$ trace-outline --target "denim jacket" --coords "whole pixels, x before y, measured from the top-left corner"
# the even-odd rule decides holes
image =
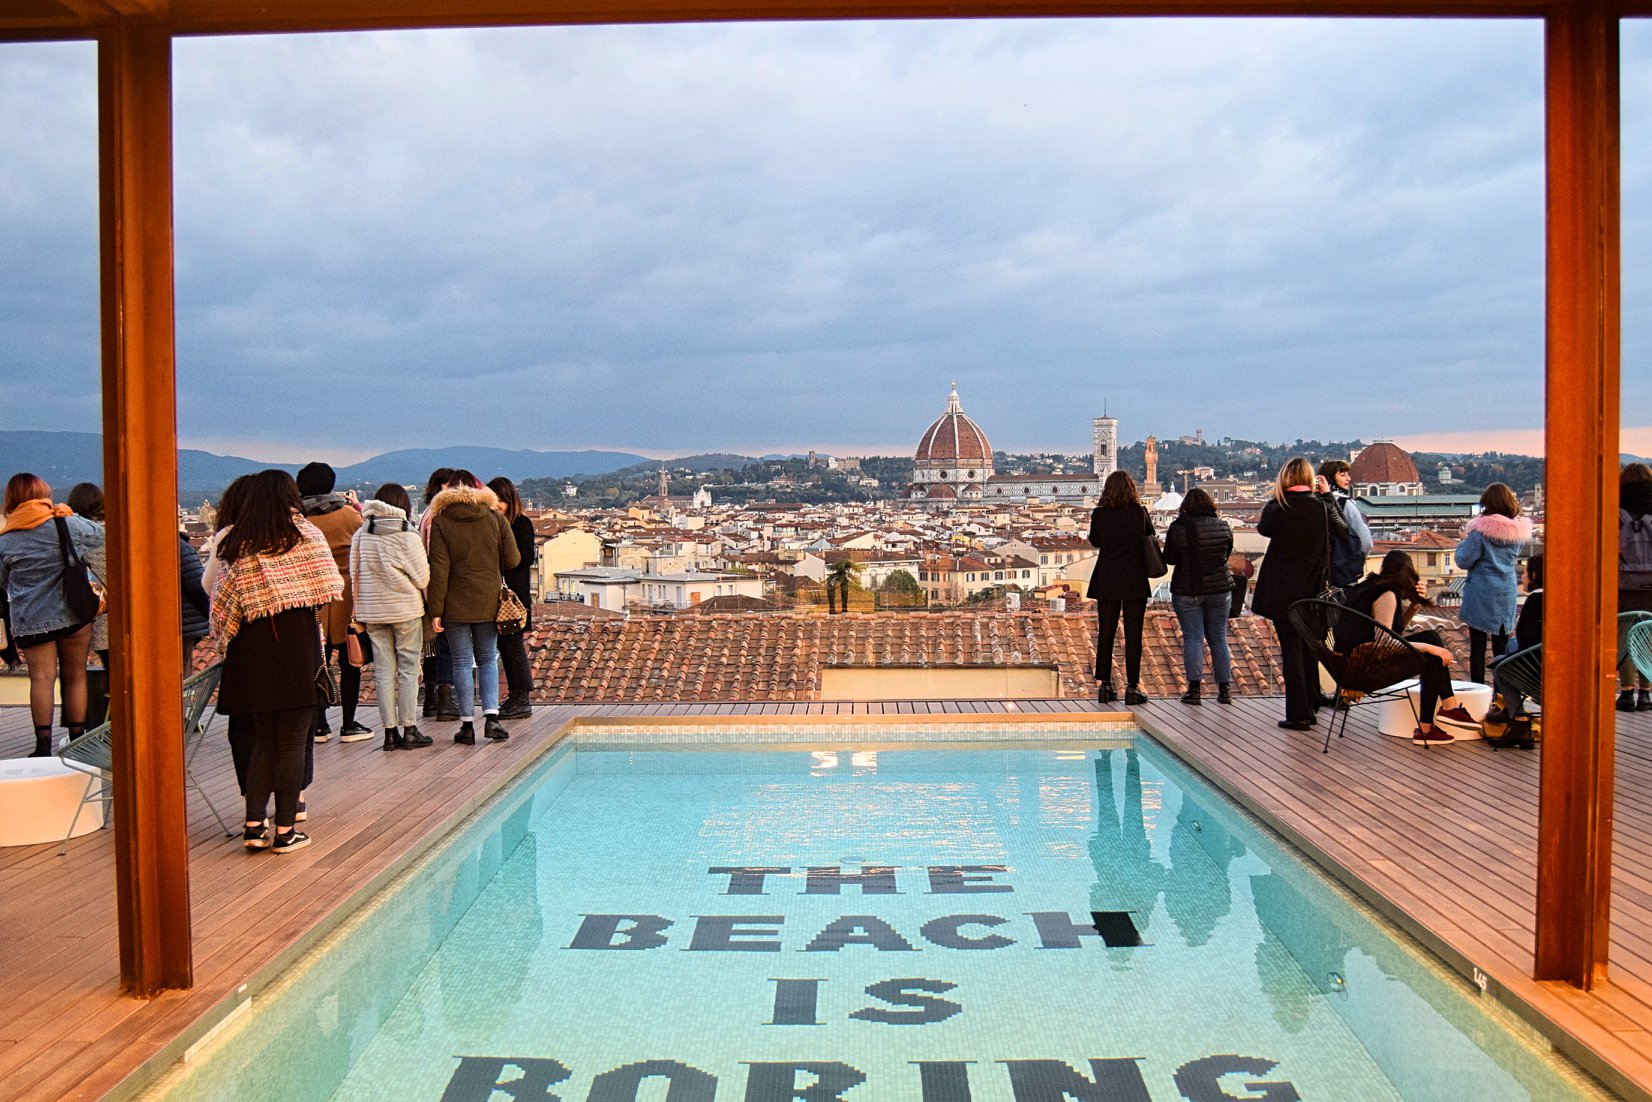
[[[32,529],[0,531],[0,586],[5,588],[9,601],[11,631],[17,635],[36,635],[72,626],[76,623],[68,608],[61,581],[63,568],[56,522],[50,520]],[[65,517],[75,551],[83,558],[104,545],[104,533],[102,527],[77,516]]]

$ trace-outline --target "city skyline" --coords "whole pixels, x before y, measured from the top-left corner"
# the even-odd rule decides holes
[[[1517,21],[1099,21],[627,27],[188,40],[176,44],[179,426],[184,445],[255,458],[362,457],[398,447],[464,442],[551,449],[615,448],[664,458],[707,451],[907,454],[957,378],[966,408],[1006,451],[1085,451],[1090,418],[1110,408],[1126,441],[1193,431],[1255,439],[1391,438],[1414,450],[1537,451],[1543,409],[1541,28]],[[97,429],[95,106],[92,46],[71,42],[0,50],[1,212],[0,311],[2,428]],[[1634,424],[1652,405],[1645,185],[1652,163],[1652,34],[1624,26],[1624,451],[1652,453],[1652,427]]]

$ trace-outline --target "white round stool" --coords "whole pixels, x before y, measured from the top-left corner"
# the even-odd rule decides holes
[[[89,774],[66,767],[57,757],[0,759],[0,846],[20,846],[63,841],[90,782],[97,783]],[[81,810],[75,831],[77,837],[99,829],[103,823],[103,803],[94,801]]]
[[[1406,696],[1386,699],[1379,706],[1378,729],[1382,734],[1409,739],[1417,727],[1417,711],[1420,707],[1420,683],[1414,679],[1390,687],[1385,691],[1406,690]],[[1452,685],[1454,694],[1473,718],[1478,721],[1483,719],[1493,700],[1493,690],[1491,686],[1473,682],[1453,680]],[[1483,737],[1479,732],[1468,733],[1457,727],[1452,727],[1448,730],[1459,741],[1469,741]]]

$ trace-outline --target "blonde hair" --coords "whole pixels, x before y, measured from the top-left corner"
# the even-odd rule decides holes
[[[1280,471],[1272,496],[1280,505],[1287,505],[1286,491],[1290,486],[1306,485],[1312,487],[1315,479],[1315,471],[1310,461],[1303,457],[1296,457],[1286,462]]]

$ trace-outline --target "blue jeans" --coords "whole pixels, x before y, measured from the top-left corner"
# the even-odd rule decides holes
[[[1225,590],[1219,593],[1201,596],[1174,594],[1172,606],[1179,622],[1183,641],[1183,654],[1188,682],[1201,680],[1204,663],[1203,647],[1208,643],[1215,680],[1219,683],[1230,683],[1232,678],[1230,653],[1227,643],[1227,618],[1232,592]]]
[[[473,714],[473,692],[471,670],[473,660],[479,674],[482,711],[486,714],[497,714],[499,707],[499,673],[497,649],[497,626],[491,621],[472,623],[444,621],[444,632],[448,636],[451,649],[458,711],[462,719],[469,720]]]

